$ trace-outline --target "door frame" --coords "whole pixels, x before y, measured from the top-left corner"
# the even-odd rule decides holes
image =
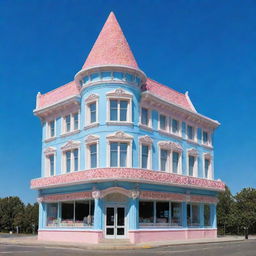
[[[127,214],[127,208],[125,204],[119,203],[109,203],[111,204],[106,204],[104,210],[104,237],[107,239],[123,239],[127,238],[127,229],[128,225]],[[117,208],[124,208],[124,235],[116,235],[116,231],[117,229],[116,225],[117,219]],[[108,235],[106,234],[107,228],[107,208],[114,208],[114,213],[115,217],[114,224],[114,235]]]

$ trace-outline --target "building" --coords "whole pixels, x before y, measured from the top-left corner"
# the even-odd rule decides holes
[[[133,243],[162,240],[173,240],[199,238],[216,238],[216,212],[217,194],[224,189],[224,183],[214,179],[213,150],[212,139],[214,131],[220,123],[198,113],[191,102],[187,93],[182,94],[147,77],[138,66],[113,12],[108,18],[81,70],[75,76],[73,81],[45,94],[38,93],[35,114],[40,118],[43,128],[42,157],[42,167],[41,178],[31,180],[31,188],[38,190],[38,198],[40,215],[38,238],[42,240],[48,240],[90,243],[98,243],[103,239],[128,239]]]

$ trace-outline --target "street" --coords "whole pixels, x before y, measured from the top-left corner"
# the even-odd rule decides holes
[[[51,247],[28,246],[5,244],[0,245],[0,255],[10,255],[25,256],[29,255],[42,256],[50,255],[57,256],[68,256],[72,255],[77,256],[102,256],[100,255],[109,256],[127,256],[131,255],[142,256],[150,255],[155,256],[173,255],[186,256],[214,256],[219,255],[224,256],[256,256],[256,240],[248,240],[247,241],[233,242],[218,243],[204,244],[184,245],[176,246],[162,247],[151,249],[127,250],[97,250],[75,249],[70,249],[58,247]]]

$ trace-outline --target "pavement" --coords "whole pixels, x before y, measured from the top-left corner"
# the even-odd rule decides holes
[[[37,236],[27,235],[20,235],[12,234],[14,235],[4,234],[0,234],[0,245],[16,245],[25,246],[48,247],[52,247],[67,248],[76,249],[99,250],[122,250],[149,249],[170,246],[192,245],[195,244],[206,244],[225,243],[240,242],[244,241],[244,237],[240,236],[229,236],[219,237],[215,239],[186,240],[172,241],[146,242],[148,243],[131,244],[125,240],[109,240],[102,243],[96,245],[92,244],[71,243],[63,242],[41,241],[37,240]],[[249,240],[256,242],[256,236],[249,236]],[[255,253],[256,256],[256,250]]]
[[[212,256],[220,255],[225,256],[256,256],[256,245],[255,240],[251,239],[252,240],[248,240],[216,243],[198,244],[175,245],[146,249],[120,250],[107,250],[75,248],[63,248],[65,247],[35,245],[33,246],[29,245],[7,244],[0,244],[0,255],[27,256],[73,256],[142,256]]]

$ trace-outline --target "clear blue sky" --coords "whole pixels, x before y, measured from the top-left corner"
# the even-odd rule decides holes
[[[14,0],[0,0],[0,92],[0,197],[16,195],[26,202],[34,202],[37,194],[29,189],[29,180],[40,176],[41,130],[40,121],[32,114],[38,90],[44,93],[72,80],[76,72],[79,71],[110,11],[114,11],[140,67],[148,76],[181,92],[188,90],[193,103],[199,112],[221,122],[221,127],[215,132],[215,176],[225,181],[234,194],[244,187],[256,187],[256,36],[256,1],[243,0],[239,1],[181,0],[108,1],[62,0],[32,0],[28,1]]]

